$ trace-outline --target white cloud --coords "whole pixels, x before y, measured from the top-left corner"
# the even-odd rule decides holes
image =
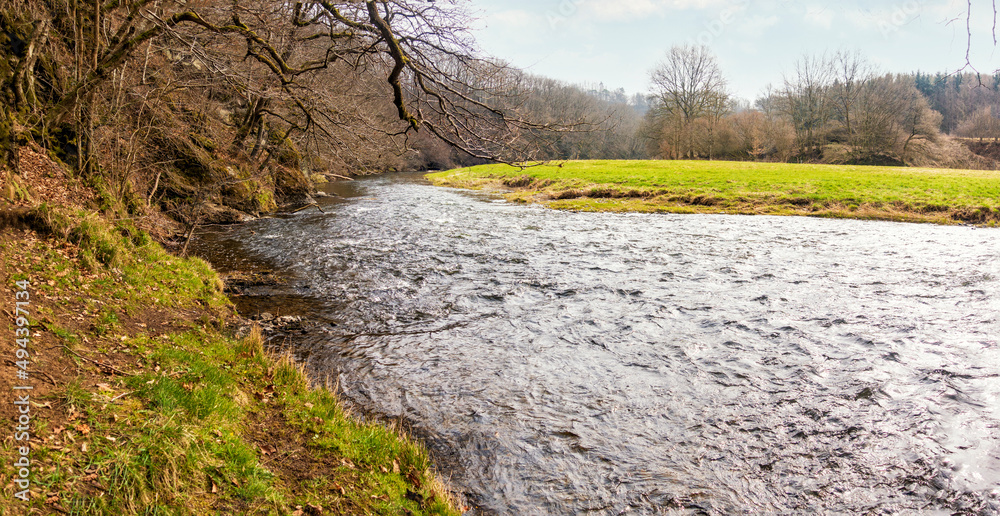
[[[754,15],[738,23],[737,30],[740,34],[753,38],[761,37],[770,29],[775,26],[780,22],[779,16],[775,15],[768,16],[758,15]]]
[[[620,20],[640,18],[658,13],[660,10],[658,3],[651,0],[626,0],[617,2],[591,1],[585,3],[583,7],[599,18],[607,19]]]
[[[502,26],[522,27],[532,25],[537,23],[538,19],[538,15],[522,10],[506,10],[490,14],[487,23]]]
[[[721,7],[735,3],[734,0],[621,0],[614,2],[610,2],[603,0],[583,0],[579,1],[581,9],[601,19],[610,20],[624,20],[639,19],[653,15],[665,15],[672,11],[683,10],[697,10],[715,7]]]
[[[729,5],[737,2],[729,0],[660,0],[658,3],[672,9],[704,9],[708,8]]]
[[[845,19],[855,29],[867,32],[880,32],[885,39],[902,31],[915,22],[922,16],[923,8],[918,0],[907,0],[892,6],[873,8],[862,7],[845,11]]]
[[[835,16],[834,10],[828,6],[810,5],[807,9],[804,18],[808,23],[828,29],[832,27]]]
[[[880,20],[885,21],[886,17],[886,13],[881,11],[865,10],[849,10],[845,12],[845,19],[854,27],[864,30],[876,29]]]

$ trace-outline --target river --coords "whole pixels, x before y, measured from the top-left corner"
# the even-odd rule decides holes
[[[275,270],[288,282],[237,300],[243,310],[306,315],[326,326],[283,342],[317,375],[336,379],[345,400],[373,414],[405,419],[437,455],[442,473],[480,512],[502,514],[1000,514],[1000,230],[797,217],[575,213],[509,203],[488,194],[433,187],[413,173],[331,184],[322,209],[202,231],[193,246],[222,270]]]

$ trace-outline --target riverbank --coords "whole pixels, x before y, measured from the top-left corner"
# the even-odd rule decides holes
[[[0,478],[4,499],[0,514],[297,514],[458,514],[450,495],[434,475],[426,449],[397,430],[361,421],[347,412],[329,389],[317,388],[292,360],[267,353],[259,329],[237,336],[238,319],[217,275],[203,259],[173,257],[128,221],[110,222],[93,212],[38,206],[0,212],[0,278],[3,282],[5,330],[12,340],[17,327],[15,300],[27,300],[31,333],[21,356],[11,347],[0,365],[0,389],[8,393],[8,402],[0,404],[0,419],[7,421]],[[30,441],[17,441],[13,425],[19,415],[13,402],[14,385],[30,385]],[[16,482],[22,470],[14,465],[24,445],[30,446],[29,487],[26,493]]]
[[[1000,172],[916,168],[709,161],[570,161],[521,169],[506,165],[486,165],[434,173],[426,177],[436,185],[464,188],[501,190],[510,201],[539,203],[551,208],[582,211],[612,211],[792,215],[950,224],[966,223],[993,226],[1000,224]]]

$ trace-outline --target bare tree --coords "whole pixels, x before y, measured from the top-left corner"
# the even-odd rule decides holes
[[[15,19],[40,19],[27,41],[26,51],[12,57],[13,71],[0,79],[13,93],[11,102],[34,114],[26,125],[52,134],[71,124],[72,137],[86,142],[94,131],[88,124],[77,124],[95,108],[94,96],[121,68],[138,59],[147,62],[152,41],[168,42],[191,56],[191,62],[203,65],[212,77],[244,95],[248,104],[237,124],[234,142],[237,146],[254,134],[250,154],[256,156],[266,141],[265,116],[285,128],[282,140],[296,133],[332,137],[340,114],[324,101],[323,86],[315,80],[336,66],[353,74],[380,75],[387,90],[384,97],[401,123],[384,129],[387,136],[404,136],[411,131],[427,131],[449,144],[479,158],[512,161],[531,159],[535,154],[524,135],[562,126],[530,123],[517,112],[517,87],[507,64],[477,57],[466,13],[459,1],[426,2],[418,0],[236,2],[163,0],[94,3],[95,11],[84,16],[82,7],[67,15],[51,11],[43,0],[3,1]],[[47,52],[75,55],[70,76],[55,79],[35,65],[40,49],[47,41]],[[40,96],[38,84],[57,85]]]
[[[780,117],[770,116],[765,112],[755,109],[750,109],[733,114],[727,119],[731,125],[736,136],[736,147],[732,155],[741,159],[762,160],[769,159],[782,161],[787,160],[793,150],[794,142],[794,131],[786,120]]]
[[[832,93],[834,109],[837,115],[844,124],[849,143],[853,138],[854,132],[852,120],[858,101],[864,89],[874,76],[874,69],[858,51],[850,52],[841,50],[834,55],[831,61],[831,65],[834,76]]]
[[[968,138],[978,138],[981,142],[985,139],[1000,140],[1000,110],[989,107],[984,107],[971,115],[957,127],[956,133],[960,136]]]
[[[858,100],[855,138],[857,159],[864,159],[872,156],[890,154],[896,147],[899,134],[898,115],[903,99],[903,93],[898,85],[894,83],[891,76],[885,76],[868,82],[861,90]]]
[[[651,113],[660,119],[673,154],[680,156],[693,157],[694,141],[692,122],[700,118],[721,112],[728,101],[728,95],[725,90],[725,82],[715,57],[706,46],[674,46],[650,74],[654,94],[657,99],[657,108]]]
[[[973,45],[973,37],[972,20],[974,16],[974,11],[981,13],[989,10],[988,15],[992,15],[992,27],[991,32],[994,48],[998,43],[998,19],[1000,19],[1000,11],[998,8],[997,0],[992,0],[987,4],[985,1],[980,3],[986,8],[979,12],[974,8],[974,4],[973,0],[966,0],[966,7],[963,15],[967,37],[966,46],[965,63],[959,72],[969,69],[978,72],[972,62],[971,56]],[[956,18],[949,21],[949,23],[954,23],[960,19]],[[1000,68],[995,69],[1000,71]]]
[[[904,84],[903,93],[897,116],[902,132],[903,142],[899,151],[904,160],[909,160],[910,145],[916,140],[936,141],[940,135],[940,129],[943,116],[931,108],[927,99],[917,88],[913,77],[896,77],[896,82]]]
[[[887,75],[869,81],[862,90],[857,105],[856,142],[856,159],[869,159],[884,156],[905,162],[910,145],[914,140],[925,140],[932,141],[937,138],[941,115],[930,109],[926,100],[916,87],[912,77]]]
[[[772,84],[767,84],[759,94],[754,103],[754,107],[768,117],[773,118],[779,116],[783,110],[783,95],[781,91],[777,91]]]
[[[805,56],[796,63],[793,77],[785,77],[784,96],[784,109],[795,125],[800,147],[804,149],[815,149],[821,143],[820,132],[831,119],[833,104],[830,91],[833,73],[828,58]]]
[[[706,115],[719,98],[725,96],[725,83],[715,57],[706,46],[675,46],[667,54],[664,60],[651,71],[651,78],[654,92],[660,99],[665,110],[671,114],[677,114],[687,121]]]

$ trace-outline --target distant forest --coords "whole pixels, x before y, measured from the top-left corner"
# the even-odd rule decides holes
[[[724,159],[927,166],[966,168],[995,168],[995,146],[975,145],[1000,138],[1000,75],[925,73],[895,74],[880,72],[858,52],[841,51],[829,56],[808,56],[801,58],[778,86],[770,86],[753,102],[733,98],[726,90],[726,82],[709,48],[686,46],[673,48],[652,72],[651,107],[640,130],[650,156],[663,158]]]
[[[610,90],[602,84],[574,85],[542,77],[525,75],[520,78],[531,100],[520,106],[529,118],[540,121],[590,120],[591,126],[546,134],[536,157],[551,160],[580,159],[713,159],[925,166],[957,168],[996,168],[1000,149],[1000,111],[1000,74],[953,73],[880,74],[860,54],[841,52],[829,57],[803,57],[780,86],[769,86],[761,96],[751,101],[727,94],[723,77],[677,77],[676,88],[653,80],[653,94],[628,93],[623,89]],[[448,168],[475,162],[455,151],[418,146],[426,168]],[[714,66],[714,59],[706,49],[681,48],[680,52],[700,53]],[[688,68],[705,72],[705,67],[692,66]]]
[[[641,153],[632,155],[592,153],[578,146],[553,158],[597,157],[616,158],[635,157],[670,159],[714,159],[923,166],[995,169],[1000,151],[1000,74],[940,73],[889,74],[878,71],[858,52],[839,52],[831,56],[803,57],[778,86],[770,86],[753,102],[732,96],[710,50],[703,47],[675,47],[651,73],[653,93],[645,97],[586,86],[576,88],[611,106],[629,106],[633,112],[619,117],[609,131],[624,141],[630,135],[644,146]]]
[[[589,120],[590,126],[545,134],[536,158],[552,160],[577,159],[713,159],[924,166],[958,168],[995,169],[1000,154],[1000,73],[923,73],[896,74],[880,72],[859,53],[840,51],[831,56],[803,57],[778,86],[769,86],[753,101],[732,96],[710,50],[702,47],[675,47],[651,74],[651,94],[627,94],[624,89],[609,90],[602,84],[573,85],[542,77],[522,75],[520,80],[531,99],[520,106],[530,119],[547,122]],[[426,160],[421,165],[434,169],[473,163],[452,149],[443,155],[427,146],[419,149]]]

